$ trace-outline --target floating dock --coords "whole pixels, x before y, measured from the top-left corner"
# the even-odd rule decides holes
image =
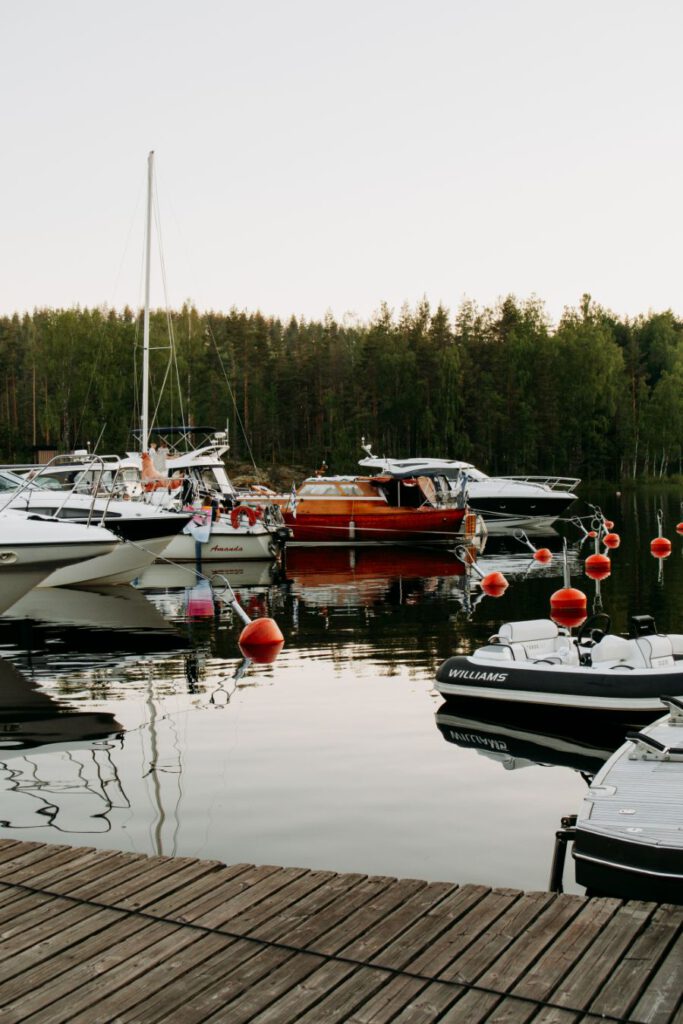
[[[0,840],[0,1019],[4,1022],[91,1024],[95,1022],[253,1024],[411,1024],[499,1023],[596,1024],[598,1020],[683,1024],[683,907],[568,895],[309,870],[164,857]]]

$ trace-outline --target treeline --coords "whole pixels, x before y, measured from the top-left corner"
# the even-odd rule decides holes
[[[454,315],[424,302],[395,314],[384,305],[369,323],[339,323],[330,314],[321,322],[292,318],[287,322],[252,312],[200,313],[189,305],[174,313],[152,313],[150,403],[157,424],[229,425],[233,456],[260,464],[318,466],[324,458],[333,472],[353,472],[360,456],[361,435],[372,441],[375,452],[396,457],[418,455],[467,459],[489,472],[570,474],[590,478],[659,477],[681,472],[683,432],[683,324],[671,312],[621,319],[584,296],[579,309],[568,309],[553,328],[541,301],[506,298],[490,309],[466,301]],[[142,352],[141,316],[130,311],[74,308],[0,318],[0,455],[11,462],[32,459],[33,448],[51,444],[63,451],[89,444],[105,454],[134,448],[133,431],[139,426]]]

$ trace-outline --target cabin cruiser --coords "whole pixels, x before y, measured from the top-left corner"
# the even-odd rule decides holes
[[[610,633],[610,617],[601,612],[585,620],[576,637],[550,619],[542,619],[504,623],[489,641],[470,655],[456,655],[446,660],[437,671],[436,688],[445,697],[466,696],[537,704],[597,709],[657,711],[662,709],[661,694],[683,692],[683,634],[658,634],[651,615],[632,616],[630,637],[626,638]]]
[[[464,478],[460,478],[458,487],[452,490],[443,487],[440,478],[427,472],[416,474],[411,471],[398,469],[373,476],[316,476],[308,478],[290,496],[277,496],[285,522],[293,532],[293,543],[339,545],[390,544],[431,547],[452,546],[459,541],[471,541],[485,533],[482,520],[469,512]]]
[[[86,494],[75,491],[65,492],[58,489],[42,489],[39,473],[31,480],[17,476],[8,470],[0,470],[0,510],[19,510],[35,515],[87,525],[104,525],[124,541],[109,552],[88,561],[58,569],[41,582],[41,586],[93,586],[128,583],[165,551],[174,536],[189,523],[191,516],[149,506],[144,503]]]
[[[467,480],[468,504],[473,511],[482,516],[489,531],[531,525],[538,527],[552,525],[578,497],[574,492],[580,481],[576,478],[553,476],[502,476],[490,477],[469,463],[461,461],[425,458],[414,458],[399,460],[375,457],[369,445],[362,444],[367,456],[358,463],[367,469],[394,474],[409,472],[416,476],[427,474],[442,482],[441,486],[455,492],[460,486],[460,478],[464,475]]]
[[[60,522],[10,510],[0,511],[0,613],[11,607],[32,589],[57,572],[76,571],[87,574],[89,565],[109,556],[120,547],[120,541],[110,530],[95,526],[89,526],[68,522]]]

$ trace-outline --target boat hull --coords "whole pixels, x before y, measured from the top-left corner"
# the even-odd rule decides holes
[[[164,560],[179,562],[203,562],[210,561],[223,562],[252,560],[267,561],[279,552],[279,541],[275,535],[261,526],[248,530],[241,529],[233,530],[228,523],[212,524],[210,538],[205,542],[196,541],[191,534],[179,534],[173,539],[164,553]]]
[[[485,496],[477,495],[475,486],[470,484],[470,491],[468,500],[471,510],[481,515],[489,531],[495,531],[496,527],[507,530],[532,524],[537,527],[550,527],[577,500],[574,494],[552,494],[537,496]]]
[[[138,544],[120,542],[111,553],[79,564],[67,566],[52,573],[38,585],[42,587],[72,586],[76,587],[122,585],[130,583],[166,549],[171,538],[167,535],[142,541]]]
[[[296,517],[289,511],[283,512],[286,525],[292,529],[293,537],[289,543],[300,544],[354,545],[371,544],[401,544],[431,546],[450,546],[462,538],[461,531],[465,510],[428,508],[412,509],[389,508],[385,511],[376,510],[371,513],[360,513],[347,511],[326,513],[298,511]]]
[[[680,810],[683,799],[683,716],[671,706],[673,712],[644,728],[637,736],[653,741],[656,747],[643,747],[640,741],[626,743],[615,752],[594,779],[577,816],[573,852],[577,882],[587,888],[589,894],[683,904],[683,833],[680,826]]]
[[[536,704],[592,709],[656,711],[663,711],[662,694],[683,692],[683,661],[660,669],[642,669],[615,671],[600,671],[589,667],[532,663],[516,665],[509,662],[485,662],[466,656],[454,656],[443,663],[437,672],[436,688],[445,697],[473,697]]]

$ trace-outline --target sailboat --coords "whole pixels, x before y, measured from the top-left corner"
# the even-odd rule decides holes
[[[284,538],[282,528],[268,519],[260,508],[236,504],[224,514],[220,512],[220,496],[207,495],[203,503],[199,496],[189,508],[195,515],[183,532],[175,537],[164,553],[165,559],[176,562],[268,560],[279,555]],[[154,151],[150,151],[148,159],[145,265],[145,296],[143,328],[142,405],[141,411],[140,456],[144,494],[149,501],[177,506],[182,502],[183,488],[176,486],[181,477],[171,478],[151,467],[149,455],[150,430],[149,403],[150,297],[152,223],[152,205],[154,185]],[[184,478],[186,467],[180,467]]]

